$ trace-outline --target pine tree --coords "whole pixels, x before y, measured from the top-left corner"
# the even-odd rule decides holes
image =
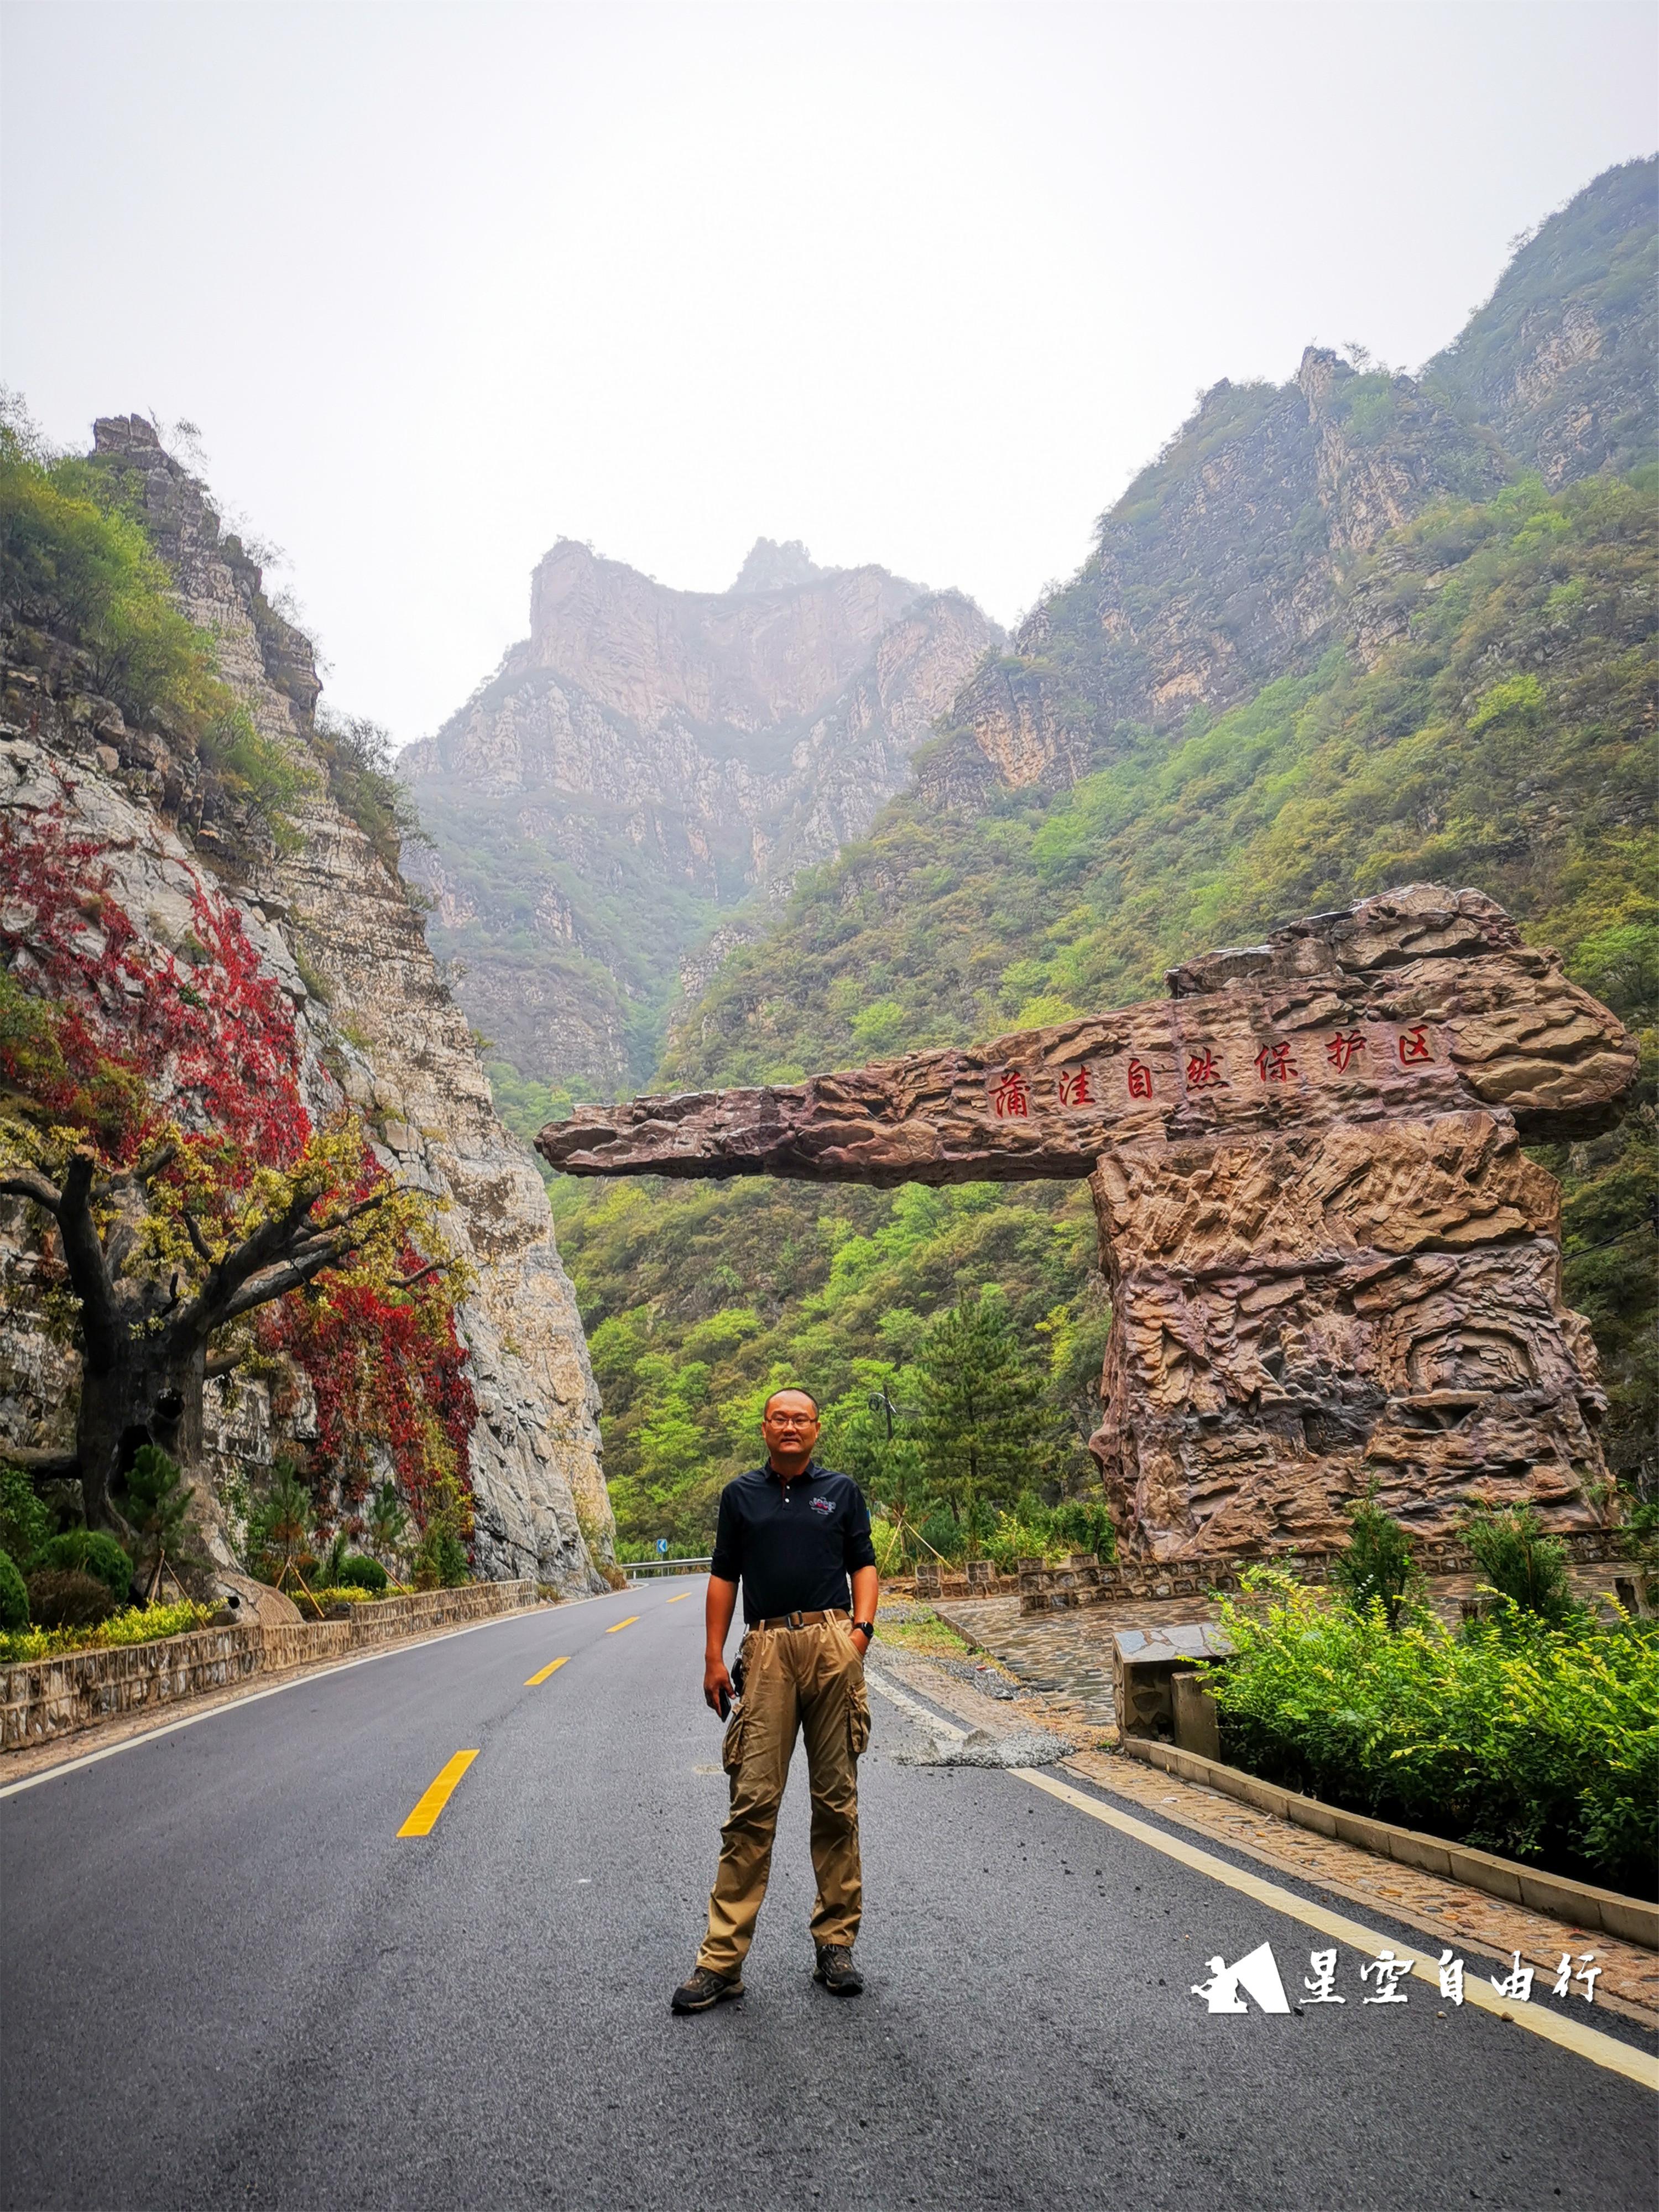
[[[963,1293],[956,1307],[939,1316],[925,1335],[916,1354],[921,1402],[918,1441],[932,1492],[945,1501],[966,1535],[969,1557],[976,1553],[978,1509],[1030,1486],[1042,1436],[1041,1386],[1024,1358],[1000,1290],[988,1285],[975,1298]]]
[[[367,1532],[373,1553],[381,1563],[396,1568],[400,1563],[408,1534],[409,1518],[394,1482],[389,1480],[382,1483],[371,1496],[367,1510]]]
[[[139,1570],[149,1569],[147,1595],[152,1601],[158,1593],[164,1565],[171,1563],[175,1577],[181,1564],[191,1492],[176,1462],[157,1445],[145,1444],[137,1450],[126,1478],[125,1515],[137,1539],[137,1551]]]
[[[1415,1577],[1411,1538],[1401,1524],[1376,1504],[1376,1486],[1374,1482],[1364,1498],[1346,1508],[1353,1532],[1349,1546],[1332,1560],[1329,1572],[1332,1583],[1357,1613],[1367,1613],[1373,1603],[1382,1603],[1389,1630],[1397,1629],[1406,1598]]]

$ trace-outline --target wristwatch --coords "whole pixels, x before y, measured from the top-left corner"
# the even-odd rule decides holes
[[[862,1632],[869,1640],[873,1640],[875,1634],[875,1625],[873,1621],[855,1621],[851,1624],[852,1632]]]

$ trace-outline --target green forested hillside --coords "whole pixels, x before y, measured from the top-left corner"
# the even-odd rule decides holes
[[[803,886],[784,927],[730,958],[662,1070],[675,1088],[775,1078],[1123,1003],[1157,990],[1174,960],[1394,883],[1427,878],[1476,884],[1504,900],[1536,939],[1569,947],[1578,980],[1617,998],[1636,929],[1654,916],[1643,862],[1650,864],[1653,495],[1652,479],[1596,478],[1553,499],[1532,479],[1480,507],[1446,505],[1389,542],[1356,584],[1361,599],[1371,574],[1410,627],[1367,668],[1351,641],[1334,645],[1311,674],[1276,683],[1224,716],[1195,715],[1177,738],[1131,734],[1118,760],[1054,799],[1008,793],[974,816],[932,812],[913,797],[891,807],[875,836]]]
[[[1626,1477],[1652,1480],[1655,1068],[1659,1063],[1659,906],[1654,867],[1653,471],[1634,477],[1598,477],[1553,496],[1530,478],[1478,505],[1448,501],[1382,544],[1350,582],[1352,623],[1316,666],[1175,735],[1121,732],[1112,762],[1059,795],[1004,793],[972,809],[932,811],[917,797],[890,807],[873,837],[803,884],[777,929],[729,961],[661,1072],[672,1087],[780,1078],[1153,994],[1171,962],[1388,884],[1425,878],[1480,885],[1510,908],[1531,940],[1560,945],[1571,972],[1646,1034],[1643,1097],[1619,1133],[1547,1158],[1567,1186],[1568,1293],[1595,1321],[1613,1402],[1607,1444]],[[747,1455],[756,1392],[787,1372],[838,1403],[830,1437],[878,1474],[885,1445],[862,1408],[884,1361],[904,1403],[903,1361],[927,1316],[966,1285],[999,1281],[1048,1381],[1054,1443],[1047,1476],[1078,1480],[1108,1317],[1085,1191],[1038,1186],[896,1193],[629,1184],[556,1193],[562,1246],[580,1290],[606,1406],[608,1465],[624,1531],[698,1537],[720,1480]]]

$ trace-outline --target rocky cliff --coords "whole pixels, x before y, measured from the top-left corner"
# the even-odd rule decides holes
[[[981,671],[952,708],[950,733],[918,763],[918,791],[933,805],[978,804],[995,787],[1060,788],[1101,763],[1126,725],[1171,728],[1196,708],[1222,709],[1283,674],[1310,666],[1329,638],[1350,575],[1382,538],[1440,498],[1488,496],[1504,479],[1504,462],[1491,439],[1466,429],[1410,378],[1358,371],[1328,350],[1309,348],[1291,384],[1216,385],[1158,461],[1139,476],[1102,522],[1096,551],[1074,581],[1032,612],[1006,656]]]
[[[1653,408],[1654,362],[1659,349],[1659,160],[1648,159],[1609,170],[1544,222],[1518,252],[1492,295],[1452,345],[1429,364],[1424,380],[1465,418],[1488,422],[1517,464],[1538,470],[1552,488],[1601,471],[1628,469],[1655,459]]]
[[[1002,659],[985,665],[953,706],[947,736],[917,762],[917,790],[930,804],[977,805],[998,787],[1060,789],[1116,755],[1129,728],[1174,731],[1194,709],[1221,712],[1279,678],[1305,672],[1340,634],[1367,665],[1406,628],[1389,596],[1385,537],[1447,500],[1484,501],[1523,470],[1538,470],[1552,489],[1655,458],[1656,161],[1608,171],[1543,225],[1456,341],[1413,380],[1310,347],[1288,385],[1218,383],[1165,450],[1102,519],[1095,551],[1073,581],[1036,608]]]
[[[27,819],[55,804],[111,871],[112,891],[142,935],[175,952],[190,935],[190,887],[199,878],[233,899],[249,940],[297,1013],[307,1108],[323,1118],[348,1101],[362,1115],[382,1164],[447,1202],[446,1234],[476,1267],[477,1287],[456,1312],[480,1413],[471,1443],[477,1565],[491,1576],[533,1576],[571,1588],[596,1583],[590,1547],[606,1556],[612,1523],[599,1462],[598,1401],[573,1294],[559,1261],[544,1188],[532,1160],[497,1120],[465,1020],[440,980],[406,889],[319,781],[295,807],[292,849],[244,846],[193,802],[191,764],[173,756],[164,731],[130,728],[110,702],[87,696],[84,669],[60,653],[36,666],[9,665],[1,805]],[[112,418],[96,425],[96,454],[118,472],[176,580],[181,606],[216,638],[220,666],[261,731],[313,771],[319,682],[310,643],[267,605],[257,568],[143,418]],[[74,1375],[46,1336],[14,1314],[6,1345],[0,1420],[20,1440],[62,1425]],[[208,1386],[226,1497],[235,1463],[270,1454],[272,1421],[263,1385]],[[8,1261],[13,1275],[27,1265],[14,1237]],[[234,1539],[234,1508],[218,1534]]]
[[[532,577],[530,635],[436,737],[409,748],[400,759],[437,848],[417,866],[437,901],[431,939],[441,955],[457,959],[460,1002],[514,1067],[537,1078],[609,1086],[648,1069],[681,962],[696,982],[708,966],[695,948],[744,899],[783,891],[799,872],[866,830],[880,805],[908,781],[910,756],[997,634],[959,593],[931,592],[875,567],[821,569],[799,545],[759,541],[726,593],[677,592],[568,540],[555,545]]]

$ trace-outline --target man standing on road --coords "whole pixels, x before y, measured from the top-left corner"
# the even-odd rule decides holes
[[[705,1937],[692,1976],[672,1993],[673,2011],[698,2012],[743,1993],[741,1973],[767,1884],[778,1814],[798,1732],[805,1735],[811,1804],[811,1850],[818,1889],[811,1925],[816,1948],[815,1978],[836,1995],[858,1995],[864,1986],[852,1958],[862,1909],[855,1766],[871,1733],[862,1661],[872,1638],[879,1584],[866,1508],[856,1484],[812,1463],[819,1427],[817,1404],[806,1391],[789,1388],[772,1393],[762,1413],[767,1464],[728,1483],[721,1496],[706,1608],[705,1701],[717,1712],[735,1694],[723,1652],[741,1583],[746,1631],[738,1658],[742,1695],[727,1728],[722,1755],[732,1791]]]

